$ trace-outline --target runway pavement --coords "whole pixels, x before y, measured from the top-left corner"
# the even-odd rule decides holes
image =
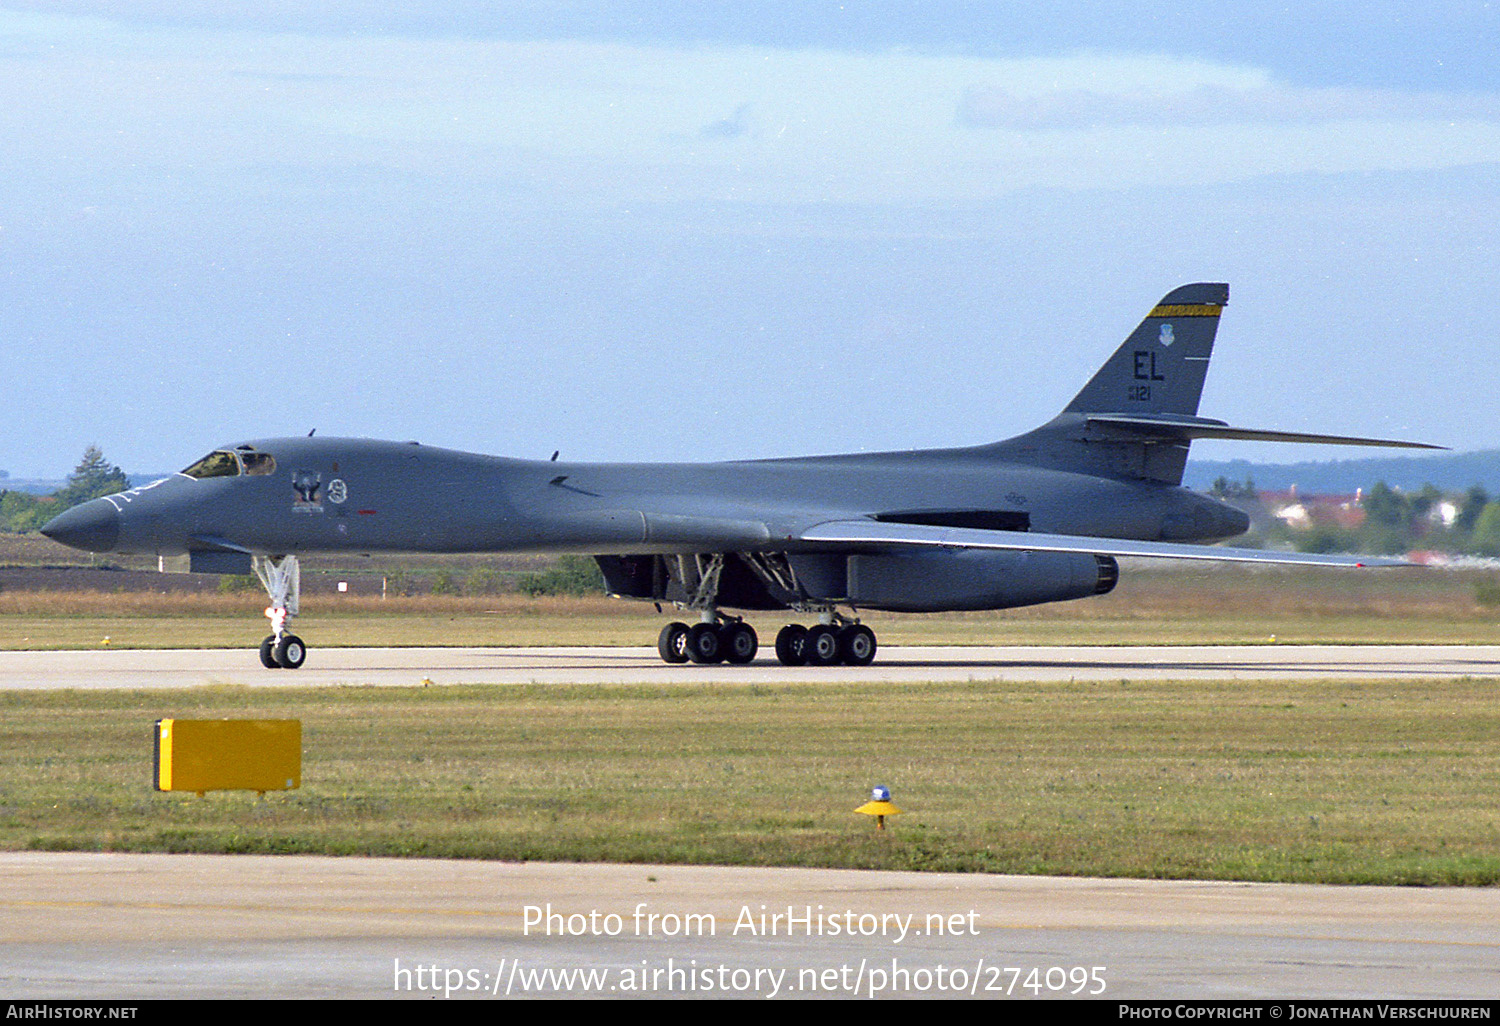
[[[488,683],[664,683],[813,681],[836,682],[907,682],[988,679],[1028,680],[1209,679],[1378,679],[1465,676],[1500,677],[1500,646],[1265,646],[1096,647],[896,647],[881,650],[874,665],[866,667],[783,667],[765,652],[749,666],[667,665],[648,648],[407,648],[311,649],[305,665],[296,671],[264,669],[255,650],[100,650],[57,652],[0,652],[0,690],[47,688],[178,688],[217,684],[299,686]]]
[[[0,992],[11,998],[291,997],[512,998],[532,996],[767,997],[1206,998],[1494,998],[1500,995],[1500,889],[1373,888],[719,867],[576,865],[312,857],[9,853],[0,857]]]

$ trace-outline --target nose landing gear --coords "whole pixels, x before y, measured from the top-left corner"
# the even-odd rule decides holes
[[[306,655],[306,646],[300,638],[286,630],[287,621],[298,614],[300,591],[300,569],[297,557],[291,554],[280,557],[253,557],[252,567],[268,593],[271,603],[264,612],[271,622],[272,632],[259,645],[259,656],[264,667],[272,669],[280,668],[295,669],[303,665]]]

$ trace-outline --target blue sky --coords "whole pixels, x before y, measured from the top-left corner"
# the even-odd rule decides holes
[[[90,442],[132,471],[173,470],[219,443],[318,429],[522,456],[586,459],[711,459],[974,443],[1020,433],[1056,413],[1162,293],[1189,280],[1229,280],[1232,291],[1201,412],[1251,426],[1415,437],[1466,450],[1500,445],[1494,296],[1500,283],[1500,17],[1488,4],[1388,5],[1141,5],[544,3],[354,4],[0,3],[0,466],[16,476],[61,476]],[[1202,457],[1310,458],[1339,450],[1199,443]]]

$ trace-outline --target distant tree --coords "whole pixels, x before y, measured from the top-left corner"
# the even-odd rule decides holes
[[[524,575],[518,583],[518,590],[532,597],[548,595],[570,595],[581,596],[601,593],[604,588],[604,578],[596,562],[590,557],[564,554],[553,567],[543,572]]]
[[[502,588],[502,579],[496,570],[487,566],[480,566],[473,569],[467,576],[463,585],[465,593],[471,595],[490,595],[498,593]]]
[[[19,533],[36,530],[44,524],[62,508],[52,499],[17,491],[0,491],[0,530]]]
[[[1473,531],[1485,507],[1490,501],[1490,497],[1483,486],[1475,484],[1467,490],[1460,504],[1453,526],[1457,531],[1468,534]]]
[[[1500,502],[1491,502],[1486,504],[1477,519],[1471,538],[1470,546],[1473,551],[1481,555],[1492,556],[1500,556]]]
[[[1252,477],[1247,477],[1243,483],[1229,481],[1226,477],[1220,476],[1213,483],[1210,489],[1210,494],[1218,498],[1233,498],[1254,499],[1257,495],[1256,488]]]
[[[1292,540],[1297,551],[1312,553],[1334,553],[1358,551],[1368,547],[1362,542],[1360,534],[1350,529],[1328,524],[1315,526],[1305,531],[1295,532]]]
[[[1413,520],[1425,519],[1443,499],[1443,493],[1434,485],[1428,482],[1421,489],[1409,498],[1408,503],[1409,518]]]
[[[58,510],[73,506],[88,500],[123,491],[129,488],[128,477],[121,468],[108,462],[98,447],[90,444],[86,449],[80,462],[64,487],[57,492]]]
[[[1411,513],[1411,506],[1402,495],[1390,487],[1383,481],[1378,481],[1363,498],[1362,505],[1365,511],[1367,524],[1388,528],[1397,528],[1405,526],[1409,521]]]

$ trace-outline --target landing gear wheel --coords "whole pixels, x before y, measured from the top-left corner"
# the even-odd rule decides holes
[[[863,625],[855,624],[844,628],[839,634],[840,661],[851,666],[861,666],[868,665],[873,661],[877,648],[876,636],[871,629]]]
[[[795,623],[786,625],[777,634],[775,645],[776,655],[782,665],[797,666],[806,664],[805,645],[808,632],[804,626]]]
[[[721,642],[718,625],[709,623],[698,623],[689,628],[686,638],[685,649],[688,658],[696,664],[711,664],[721,662],[725,656],[724,646]]]
[[[803,654],[808,665],[817,666],[828,666],[836,664],[840,658],[841,649],[838,630],[830,625],[820,624],[809,629],[803,647]]]
[[[686,646],[689,629],[687,624],[679,622],[672,622],[663,627],[658,638],[658,651],[662,659],[669,664],[687,663],[689,657]]]
[[[276,637],[269,634],[261,643],[259,649],[260,660],[265,668],[272,669],[278,669],[282,666],[277,660],[275,653]]]
[[[731,664],[744,665],[753,661],[758,651],[758,637],[751,625],[741,622],[732,622],[720,628],[721,641],[725,659]]]
[[[293,669],[299,668],[303,664],[306,654],[305,646],[301,639],[294,635],[286,635],[275,645],[273,654],[276,661],[282,668]]]

